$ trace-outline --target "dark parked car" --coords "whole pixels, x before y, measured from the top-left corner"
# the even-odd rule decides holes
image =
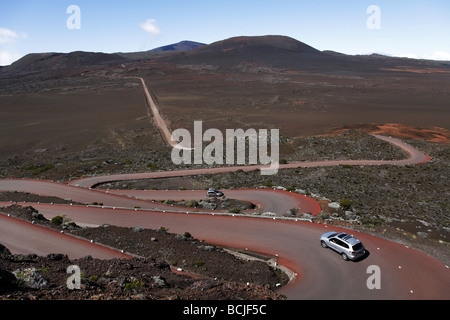
[[[207,192],[207,197],[223,197],[224,195],[224,193],[215,189],[210,188]]]

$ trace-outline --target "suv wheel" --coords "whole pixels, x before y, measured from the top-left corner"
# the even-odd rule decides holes
[[[326,243],[322,240],[321,242],[321,246],[324,248],[327,248],[328,247]]]
[[[343,259],[343,260],[348,261],[349,260],[348,256],[344,253],[341,254],[341,255]]]

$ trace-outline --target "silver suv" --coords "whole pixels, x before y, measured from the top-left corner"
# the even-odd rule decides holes
[[[331,232],[327,232],[321,236],[320,240],[322,248],[330,248],[337,252],[341,255],[344,260],[355,260],[365,255],[365,249],[363,245],[359,240],[348,234],[344,233]]]
[[[207,191],[207,197],[223,197],[224,195],[224,193],[215,189],[211,188]]]

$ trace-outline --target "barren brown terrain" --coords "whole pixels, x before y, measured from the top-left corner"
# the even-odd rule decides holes
[[[436,143],[445,144],[450,144],[450,134],[449,130],[437,127],[427,127],[429,128],[407,126],[400,124],[386,123],[388,124],[364,124],[349,126],[344,126],[345,129],[340,130],[336,130],[335,133],[347,130],[353,128],[365,132],[369,132],[375,134],[379,134],[389,136],[394,136],[403,139],[410,139],[423,140]]]
[[[174,128],[191,128],[193,120],[203,120],[206,128],[279,128],[282,135],[290,137],[321,134],[338,127],[351,124],[378,123],[401,123],[406,125],[423,127],[434,126],[446,128],[449,109],[445,106],[448,99],[448,76],[435,76],[435,79],[417,79],[406,75],[393,77],[389,74],[371,75],[319,75],[302,72],[295,74],[270,69],[259,73],[247,73],[238,77],[233,73],[225,73],[206,71],[195,73],[186,71],[186,75],[177,77],[177,82],[166,82],[167,77],[145,78],[158,97],[163,112]]]
[[[51,73],[15,73],[19,70],[29,70],[20,65],[0,72],[0,97],[2,126],[0,152],[4,155],[54,148],[88,148],[94,141],[111,142],[120,147],[127,132],[144,128],[142,134],[150,134],[149,121],[147,117],[144,93],[137,77],[142,77],[159,102],[160,112],[172,129],[181,128],[191,129],[195,121],[204,120],[204,130],[211,128],[273,128],[280,129],[281,136],[292,137],[322,134],[341,127],[369,124],[399,123],[407,126],[448,128],[449,108],[449,65],[430,62],[416,62],[410,59],[347,56],[343,58],[330,53],[319,52],[291,39],[261,37],[260,43],[238,38],[196,49],[187,53],[179,52],[148,60],[121,60],[119,64],[80,67],[72,61],[65,69],[60,69],[60,60],[54,63],[57,68]],[[426,73],[415,73],[386,70],[386,66],[404,69],[432,70]],[[144,143],[153,148],[158,143],[149,136]],[[439,72],[432,72],[439,67]]]
[[[3,97],[1,99],[1,117],[4,122],[0,130],[1,155],[12,155],[20,153],[44,152],[48,150],[58,150],[67,149],[73,151],[81,151],[91,144],[106,138],[114,139],[121,130],[129,131],[138,128],[146,120],[137,120],[143,117],[142,102],[139,89],[130,89],[108,90],[102,89],[97,91],[92,91],[72,93],[57,92],[41,93],[32,93]],[[118,146],[122,143],[119,136],[117,140]],[[148,121],[144,124],[148,126]]]

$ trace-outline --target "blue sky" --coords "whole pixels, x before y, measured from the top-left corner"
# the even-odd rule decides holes
[[[161,1],[129,0],[125,1],[83,0],[0,0],[0,65],[6,65],[31,52],[69,52],[78,50],[110,53],[142,51],[184,40],[188,40],[209,43],[235,36],[244,35],[248,36],[273,34],[289,36],[306,43],[320,50],[332,50],[348,54],[362,54],[379,53],[397,56],[450,60],[450,1],[446,0],[332,0],[317,1],[289,0],[274,0],[180,1],[167,0]],[[75,17],[66,10],[71,4],[80,8],[79,29],[67,28],[67,20]],[[367,10],[372,4],[378,7],[380,15],[375,17],[376,12]],[[373,24],[378,23],[379,28],[368,28],[368,19]]]

